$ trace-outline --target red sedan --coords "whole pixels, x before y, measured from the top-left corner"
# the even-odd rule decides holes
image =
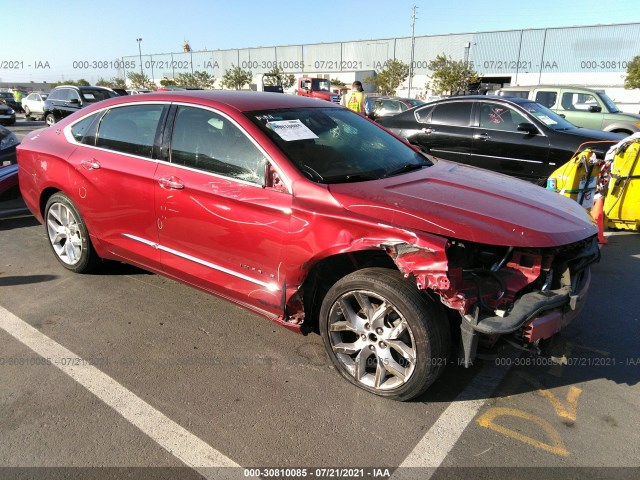
[[[91,270],[102,258],[128,262],[224,297],[303,334],[318,328],[336,369],[351,383],[379,395],[406,401],[422,393],[441,374],[452,349],[452,335],[461,336],[465,363],[472,363],[480,337],[490,344],[501,335],[516,336],[521,343],[533,344],[556,333],[579,313],[589,286],[590,264],[599,259],[594,223],[576,203],[534,185],[479,169],[429,158],[373,122],[338,106],[307,98],[266,93],[188,91],[113,98],[87,107],[49,128],[28,134],[18,149],[20,187],[28,207],[45,226],[51,249],[64,268],[80,273]]]

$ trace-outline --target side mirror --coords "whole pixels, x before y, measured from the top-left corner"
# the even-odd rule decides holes
[[[517,130],[525,132],[530,135],[534,135],[538,133],[538,129],[537,128],[534,124],[528,122],[524,122],[519,124],[518,125]]]
[[[268,162],[266,162],[265,167],[265,186],[273,189],[280,192],[288,193],[287,188],[276,169]]]
[[[591,105],[590,107],[589,105],[588,111],[594,113],[598,113],[602,111],[602,108],[598,105]]]
[[[71,98],[68,102],[72,104],[80,104],[80,100],[77,98]]]

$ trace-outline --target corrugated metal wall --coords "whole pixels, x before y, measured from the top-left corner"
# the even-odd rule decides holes
[[[429,74],[428,63],[438,55],[443,53],[457,60],[463,60],[466,54],[480,75],[505,75],[516,76],[527,73],[582,72],[586,73],[625,72],[628,61],[640,52],[640,23],[628,24],[486,32],[415,37],[414,75]],[[411,38],[402,38],[238,49],[142,55],[142,70],[151,78],[172,78],[183,72],[204,70],[219,78],[228,69],[236,65],[255,74],[267,73],[276,65],[288,73],[322,72],[327,73],[367,70],[382,70],[389,59],[397,59],[409,64],[411,56]],[[139,56],[129,56],[122,59],[137,62],[134,71],[140,72]]]

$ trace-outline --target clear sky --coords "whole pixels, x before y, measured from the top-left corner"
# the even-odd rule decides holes
[[[0,0],[0,5],[10,15],[5,15],[0,36],[0,81],[54,81],[84,77],[93,82],[100,76],[110,78],[114,71],[79,71],[72,68],[73,60],[98,61],[139,54],[136,38],[142,38],[142,54],[178,52],[186,39],[194,50],[235,48],[313,43],[410,36],[411,8],[414,4],[419,7],[414,34],[419,35],[566,26],[640,22],[640,0],[360,0],[299,0],[295,1],[235,0],[170,0],[92,2],[73,0],[46,2],[30,0],[12,1]],[[19,69],[6,69],[8,61],[23,63]],[[48,62],[49,68],[33,70],[35,62]]]

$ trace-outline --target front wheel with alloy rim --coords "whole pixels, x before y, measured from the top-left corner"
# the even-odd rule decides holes
[[[67,269],[77,273],[85,273],[94,268],[98,261],[98,257],[93,247],[86,227],[75,205],[65,194],[58,192],[50,197],[45,207],[45,224],[50,245],[58,261]]]
[[[440,306],[429,301],[425,297],[410,280],[405,279],[398,271],[382,268],[368,268],[351,273],[340,280],[329,290],[322,303],[320,314],[320,330],[326,350],[333,363],[342,376],[355,385],[377,395],[402,401],[409,400],[423,393],[438,377],[444,369],[450,348],[450,331],[446,321],[446,316]]]
[[[55,124],[56,123],[56,119],[54,115],[52,113],[48,113],[45,117],[45,121],[48,126],[51,126]]]

